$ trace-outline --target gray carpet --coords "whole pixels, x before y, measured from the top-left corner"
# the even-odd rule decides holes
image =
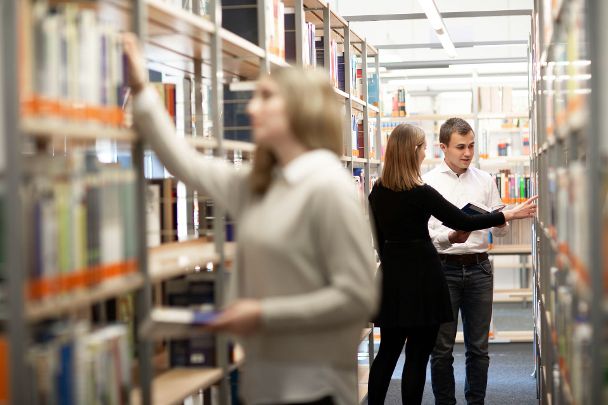
[[[486,405],[529,405],[538,404],[536,397],[536,385],[535,380],[531,375],[534,369],[533,348],[532,343],[511,343],[507,344],[490,344],[490,365],[486,401]],[[494,321],[498,330],[531,330],[533,327],[531,306],[518,303],[496,303],[494,307]],[[464,395],[465,363],[464,344],[457,344],[454,349],[455,365],[456,397],[458,404],[467,404]],[[394,372],[385,403],[387,405],[401,405],[401,376],[404,360],[404,354],[402,353]],[[424,395],[422,405],[434,405],[434,400],[430,379],[430,369],[428,369]],[[360,362],[364,363],[366,359],[362,358]],[[364,400],[363,404],[367,405],[368,401]]]
[[[531,375],[533,368],[532,345],[527,343],[495,344],[490,346],[491,362],[488,379],[488,386],[486,400],[487,405],[528,405],[537,404],[535,379]],[[466,404],[464,396],[464,346],[460,344],[455,346],[455,365],[456,397],[458,404]],[[402,355],[394,372],[385,403],[389,405],[401,405],[401,371],[403,367],[404,355]],[[434,405],[434,400],[430,379],[430,370],[427,370],[427,382],[425,386],[425,390],[422,405]]]

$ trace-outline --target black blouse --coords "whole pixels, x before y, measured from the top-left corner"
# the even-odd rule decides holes
[[[373,213],[380,250],[385,241],[407,241],[425,239],[430,240],[428,229],[428,223],[430,216],[434,216],[450,228],[465,231],[471,231],[503,225],[506,221],[502,212],[482,215],[468,215],[448,201],[432,187],[426,184],[402,191],[394,191],[382,186],[378,181],[369,196],[369,200]]]

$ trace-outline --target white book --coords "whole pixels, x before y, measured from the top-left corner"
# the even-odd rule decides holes
[[[168,307],[159,307],[152,309],[148,317],[142,324],[140,330],[141,336],[151,339],[159,339],[182,338],[210,333],[201,328],[216,319],[219,313],[211,309],[211,306],[207,306],[200,309]]]

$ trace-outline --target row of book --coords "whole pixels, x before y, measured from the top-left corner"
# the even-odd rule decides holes
[[[352,156],[355,157],[375,159],[377,158],[376,151],[376,144],[375,140],[376,138],[377,126],[375,120],[368,120],[368,131],[364,130],[363,112],[353,112],[351,115],[351,132],[352,152]],[[369,156],[365,156],[365,136],[368,135]]]
[[[493,177],[496,183],[501,198],[505,204],[512,204],[522,202],[531,196],[530,175],[517,173],[513,173],[508,169],[493,174]]]
[[[296,60],[296,33],[295,10],[291,8],[285,8],[285,60],[290,63],[295,64]],[[316,28],[314,24],[309,22],[304,22],[303,27],[303,60],[302,62],[304,66],[316,66],[316,43],[315,39],[316,33]]]
[[[198,6],[199,15],[203,16],[207,16],[211,13],[210,4],[210,0],[160,0],[161,2],[177,8],[179,8],[193,13]]]
[[[549,292],[545,297],[546,317],[547,315],[554,330],[545,332],[551,337],[555,359],[552,370],[547,370],[551,375],[555,391],[564,393],[564,398],[570,398],[573,403],[582,404],[591,403],[590,391],[588,383],[592,377],[591,344],[592,346],[593,328],[591,322],[589,305],[578,292],[579,274],[572,269],[567,258],[562,257],[558,259],[558,265],[549,268]]]
[[[588,257],[588,231],[590,224],[587,199],[583,197],[587,195],[587,172],[582,162],[573,162],[567,167],[549,168],[547,175],[548,187],[548,195],[543,195],[547,209],[547,217],[543,218],[546,226],[554,230],[558,243],[565,245],[570,253],[585,265]]]
[[[514,245],[530,245],[532,241],[532,219],[525,219],[521,220],[510,222],[510,227],[509,231],[505,236],[495,237],[490,233],[490,244],[494,246],[505,245],[509,246]]]
[[[207,235],[212,229],[210,218],[212,214],[212,206],[209,199],[200,196],[197,192],[187,188],[184,184],[172,178],[148,179],[146,204],[147,222],[147,243],[149,247],[157,246],[162,243],[187,240]]]
[[[30,299],[37,299],[96,284],[108,278],[136,271],[137,234],[135,228],[135,172],[131,169],[122,168],[115,164],[107,164],[99,162],[95,151],[75,149],[65,156],[40,153],[26,158],[26,176],[24,190],[24,218],[27,246],[26,264],[30,280]]]
[[[513,104],[512,87],[508,86],[482,86],[478,88],[479,98],[479,112],[484,113],[494,113],[513,112]]]
[[[222,3],[222,26],[254,44],[260,44],[258,21],[258,17],[257,0],[224,0]],[[284,60],[286,55],[285,20],[285,8],[283,0],[269,0],[265,2],[264,16],[266,27],[266,35],[263,40],[267,45],[270,53]]]
[[[124,116],[122,109],[126,94],[125,67],[123,63],[123,51],[120,34],[98,19],[95,11],[90,9],[81,9],[75,4],[63,4],[51,6],[45,1],[20,1],[21,27],[19,34],[19,50],[20,81],[23,114],[65,120],[85,121],[105,126],[123,126]]]
[[[33,403],[44,405],[59,404],[71,405],[82,404],[102,404],[121,405],[130,403],[131,379],[131,357],[128,346],[128,332],[126,326],[118,324],[110,325],[94,331],[87,324],[80,324],[56,325],[52,328],[46,328],[39,342],[28,350],[28,362],[30,369],[29,380],[23,388],[28,390]]]
[[[408,115],[406,105],[407,107],[407,90],[404,88],[400,88],[392,94],[391,101],[391,108],[390,115],[394,117],[404,117]]]
[[[581,126],[584,119],[586,107],[588,105],[591,92],[591,65],[587,44],[590,40],[587,38],[589,22],[585,20],[588,16],[585,2],[575,1],[569,1],[562,15],[569,15],[559,29],[563,31],[563,40],[558,42],[552,52],[552,58],[547,63],[543,78],[545,89],[543,93],[547,99],[544,103],[548,137],[553,137],[554,133],[575,122],[575,126]]]

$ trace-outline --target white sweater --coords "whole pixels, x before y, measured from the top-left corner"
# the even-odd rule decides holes
[[[222,205],[237,222],[237,266],[231,280],[232,298],[258,298],[262,304],[262,326],[260,332],[242,340],[246,355],[246,364],[241,385],[243,398],[248,404],[311,401],[330,394],[339,405],[357,404],[357,350],[361,329],[375,310],[378,292],[373,280],[374,260],[369,226],[353,192],[353,182],[335,155],[327,151],[308,152],[277,172],[268,191],[262,197],[252,194],[248,182],[249,170],[236,168],[221,159],[206,159],[175,134],[173,125],[153,90],[148,87],[134,98],[134,120],[137,130],[151,145],[169,171],[188,186],[206,193]]]

